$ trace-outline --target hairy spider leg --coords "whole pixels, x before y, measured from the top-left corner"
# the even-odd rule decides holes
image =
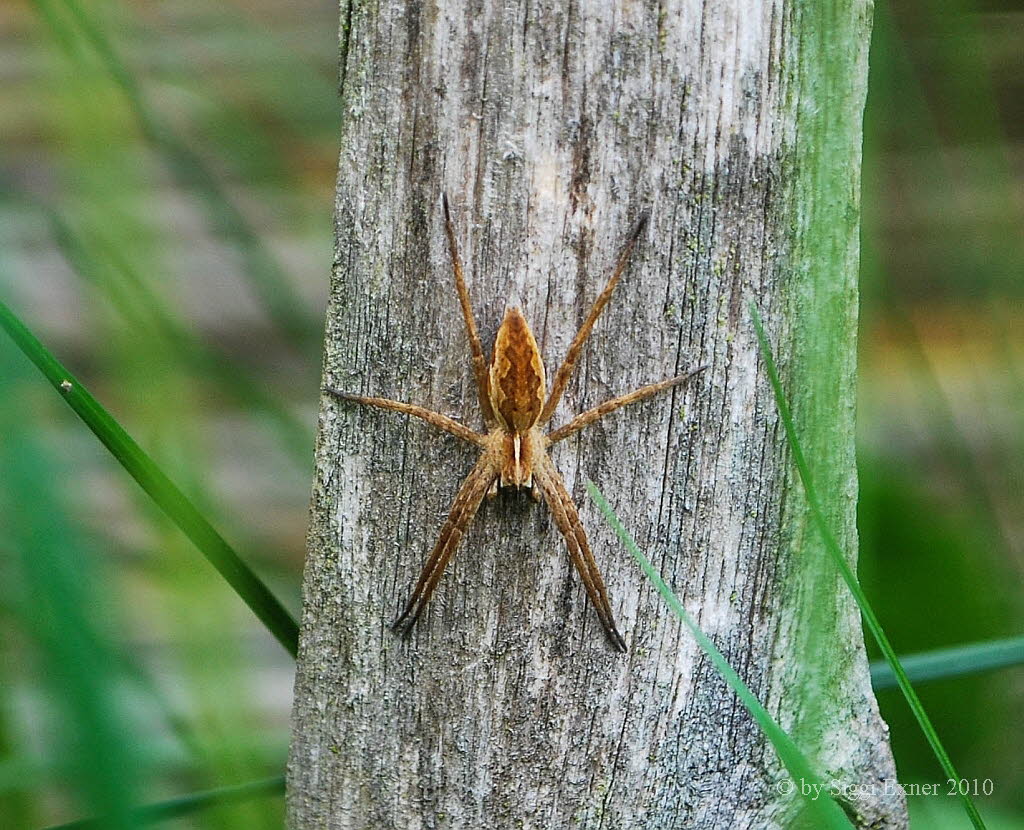
[[[487,367],[476,325],[458,251],[454,228],[451,219],[447,195],[443,192],[442,197],[445,233],[447,238],[456,288],[467,332],[471,352],[480,408],[487,430],[493,429],[497,424],[497,419],[492,407],[489,390],[489,381]]]
[[[589,545],[586,535],[573,500],[566,487],[562,478],[548,456],[544,454],[535,467],[535,480],[565,540],[571,560],[583,583],[588,596],[597,613],[607,637],[616,649],[624,653],[627,649],[625,641],[615,625],[606,587]]]
[[[685,383],[698,374],[709,368],[705,365],[689,372],[666,380],[646,385],[627,394],[609,400],[576,416],[566,424],[548,433],[546,437],[549,446],[561,441],[603,417],[623,407],[650,397],[662,391]]]
[[[492,452],[484,452],[464,481],[455,499],[433,550],[427,559],[411,596],[404,610],[392,626],[393,630],[400,631],[407,636],[430,599],[467,527],[475,515],[485,494],[498,473],[498,465]]]
[[[594,303],[587,317],[576,334],[562,363],[555,374],[550,394],[538,420],[538,426],[543,426],[550,420],[564,392],[583,346],[600,314],[608,303],[615,287],[627,265],[631,254],[641,233],[648,222],[650,212],[644,211],[635,222],[620,253],[615,269],[604,288]]]
[[[331,387],[325,387],[324,390],[339,399],[376,407],[418,417],[434,426],[477,446],[485,445],[486,436],[475,432],[462,424],[442,414],[415,405],[383,398],[371,397],[349,394]]]

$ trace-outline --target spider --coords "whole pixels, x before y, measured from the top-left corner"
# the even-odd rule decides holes
[[[534,335],[519,308],[508,308],[497,332],[490,364],[486,364],[468,295],[446,194],[442,194],[444,222],[456,289],[467,332],[480,408],[487,431],[479,434],[451,417],[414,405],[382,398],[349,394],[327,386],[324,390],[339,399],[415,416],[479,448],[480,457],[464,481],[403,612],[392,627],[407,636],[427,604],[483,498],[497,495],[498,487],[525,490],[537,501],[544,499],[564,537],[570,557],[611,644],[622,653],[628,649],[615,624],[606,587],[596,563],[573,500],[549,456],[548,448],[618,409],[683,383],[707,367],[645,386],[594,407],[554,430],[543,432],[563,394],[587,337],[610,297],[650,216],[645,210],[630,230],[613,272],[576,335],[554,377],[550,393],[546,397],[545,370]]]

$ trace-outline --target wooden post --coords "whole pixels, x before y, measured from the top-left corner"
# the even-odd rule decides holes
[[[322,399],[289,772],[289,818],[292,828],[717,828],[786,826],[795,801],[772,748],[589,502],[583,482],[593,478],[699,623],[827,778],[860,790],[843,801],[858,826],[904,827],[906,810],[869,682],[858,612],[825,556],[792,465],[748,312],[753,301],[765,321],[830,520],[846,552],[856,554],[853,432],[860,147],[871,7],[868,0],[562,3],[352,2],[342,3],[341,136],[334,265],[325,349],[325,384],[423,405],[481,428],[470,360],[441,225],[440,193],[448,192],[480,332],[488,350],[506,305],[520,305],[537,335],[550,377],[602,285],[633,219],[649,207],[650,226],[588,345],[553,423],[623,392],[706,363],[710,368],[691,386],[634,406],[555,448],[553,456],[578,503],[630,652],[622,656],[609,647],[545,507],[507,493],[484,505],[409,641],[390,632],[475,453],[471,447],[404,416]]]

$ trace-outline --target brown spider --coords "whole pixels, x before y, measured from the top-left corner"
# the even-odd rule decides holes
[[[613,273],[575,337],[545,399],[545,370],[533,333],[518,307],[507,311],[497,333],[490,365],[486,364],[466,288],[446,195],[442,195],[445,229],[451,257],[456,288],[468,335],[480,407],[487,432],[480,434],[445,415],[410,404],[380,398],[351,395],[330,387],[325,390],[340,399],[413,415],[480,448],[481,455],[458,492],[438,540],[426,562],[411,597],[392,629],[408,634],[428,602],[485,494],[492,498],[500,487],[526,488],[535,500],[544,498],[566,542],[570,556],[610,641],[619,651],[626,652],[626,643],[615,625],[606,587],[589,545],[573,500],[547,453],[547,448],[621,407],[682,383],[707,367],[640,388],[628,394],[610,400],[573,418],[570,422],[546,434],[541,431],[551,417],[565,389],[582,348],[598,316],[607,304],[649,216],[646,210],[632,226]]]

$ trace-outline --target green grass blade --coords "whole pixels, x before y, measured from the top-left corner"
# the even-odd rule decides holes
[[[808,817],[816,820],[814,827],[850,829],[850,822],[839,804],[831,798],[829,786],[820,783],[810,764],[787,733],[783,731],[709,638],[690,616],[675,594],[666,584],[625,528],[603,495],[593,482],[587,481],[588,492],[626,548],[634,557],[647,577],[651,580],[674,613],[682,620],[717,670],[753,717],[774,747],[784,765],[796,784],[795,790],[803,796]],[[829,798],[813,797],[801,784],[811,785],[815,794],[829,795]]]
[[[823,512],[810,475],[810,470],[796,434],[793,419],[784,395],[769,343],[765,334],[760,316],[752,302],[750,309],[758,340],[792,456],[803,486],[809,511],[836,566],[854,597],[866,625],[875,639],[924,735],[947,777],[956,781],[961,780],[939,737],[857,579],[833,535]],[[960,792],[964,808],[975,828],[985,828],[984,823],[970,795]]]
[[[194,813],[203,809],[264,797],[280,795],[285,792],[285,782],[283,776],[268,779],[202,791],[137,808],[132,811],[132,817],[138,824],[149,824]],[[45,828],[48,830],[99,830],[106,825],[96,819],[84,819]]]
[[[0,325],[124,468],[187,536],[226,580],[290,654],[297,655],[298,625],[290,614],[181,491],[72,375],[39,341],[4,303],[0,300]]]
[[[1024,664],[1024,637],[1016,637],[933,650],[902,656],[900,660],[909,679],[916,683],[979,673]],[[897,686],[896,676],[886,661],[874,661],[870,667],[873,687],[877,690],[889,689]]]
[[[82,809],[104,816],[104,826],[113,830],[132,830],[130,806],[139,791],[147,764],[133,730],[132,719],[120,704],[117,660],[111,648],[111,621],[117,617],[98,558],[68,514],[59,485],[66,472],[31,434],[34,425],[8,397],[0,409],[0,511],[5,539],[11,544],[12,560],[5,563],[6,576],[20,589],[16,604],[22,613],[10,632],[15,642],[31,645],[36,680],[31,697],[44,702],[28,730],[42,731],[58,750],[65,769],[47,778],[83,802]],[[17,365],[13,350],[0,355],[0,373],[8,382],[8,392],[19,384],[28,367]],[[5,828],[15,818],[4,813],[0,821]],[[31,767],[22,771],[28,781],[32,781]]]

